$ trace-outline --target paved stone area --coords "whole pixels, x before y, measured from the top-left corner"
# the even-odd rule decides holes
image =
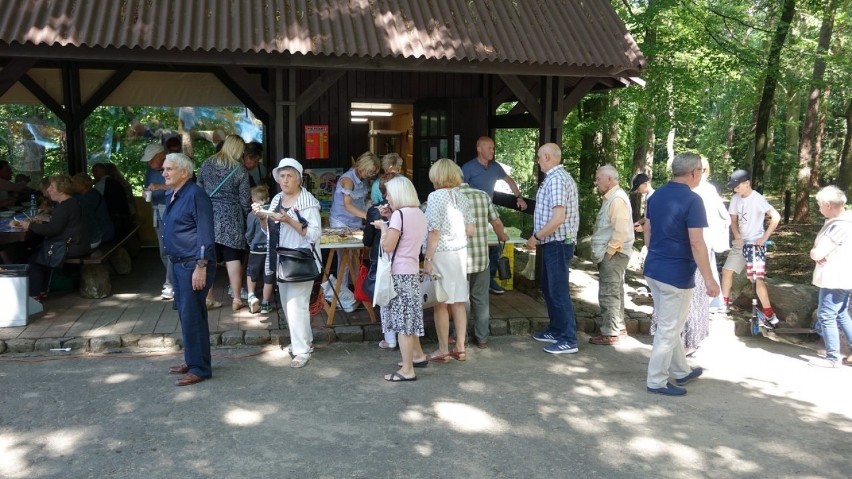
[[[585,333],[577,355],[552,356],[541,351],[541,345],[527,337],[496,336],[488,350],[469,349],[469,360],[417,369],[418,381],[391,385],[380,376],[394,370],[399,353],[383,351],[368,342],[322,344],[304,369],[288,368],[289,357],[280,348],[249,346],[214,349],[214,379],[179,389],[166,367],[180,362],[180,353],[95,355],[70,353],[6,354],[0,356],[0,478],[183,477],[439,478],[444,477],[495,478],[541,477],[580,478],[848,478],[852,437],[852,368],[820,369],[807,366],[812,351],[759,338],[736,338],[730,320],[714,320],[710,338],[691,363],[705,368],[705,375],[689,385],[686,397],[670,398],[646,393],[644,383],[650,345],[648,336],[630,337],[616,347],[588,345]]]

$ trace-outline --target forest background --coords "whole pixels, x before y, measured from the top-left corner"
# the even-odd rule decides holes
[[[852,172],[849,158],[852,127],[852,0],[612,0],[612,4],[635,38],[647,60],[642,85],[587,95],[563,124],[563,162],[579,183],[581,203],[581,234],[590,232],[599,203],[592,181],[597,167],[608,162],[620,170],[624,187],[637,172],[647,172],[656,187],[667,181],[669,164],[675,152],[692,151],[705,155],[710,161],[713,181],[720,186],[735,168],[752,170],[754,186],[772,199],[773,204],[781,210],[785,191],[790,195],[790,224],[821,224],[811,199],[818,187],[834,183],[849,194]],[[119,166],[138,189],[144,165],[137,160],[157,127],[177,128],[179,111],[173,108],[130,108],[100,107],[90,116],[85,125],[91,164],[102,155]],[[497,160],[512,167],[512,174],[526,196],[534,197],[538,180],[533,160],[539,141],[537,130],[516,129],[496,131]],[[0,158],[21,156],[20,143],[4,140],[38,133],[45,136],[50,128],[61,129],[61,123],[42,107],[0,104]],[[231,108],[218,115],[196,115],[194,128],[209,131],[237,132],[234,119],[250,120],[243,108]],[[46,174],[62,171],[62,147],[47,150]],[[212,152],[212,143],[199,137],[192,145],[198,163]],[[528,215],[505,214],[507,223],[527,229],[531,220]],[[814,229],[789,227],[794,236]],[[805,234],[798,248],[805,248],[809,234]],[[502,105],[507,112],[514,105]]]

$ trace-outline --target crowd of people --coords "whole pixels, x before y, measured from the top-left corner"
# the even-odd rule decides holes
[[[309,308],[316,280],[280,281],[277,277],[279,248],[311,252],[309,261],[322,271],[320,202],[305,188],[304,166],[293,158],[282,158],[268,176],[262,162],[262,146],[229,134],[215,154],[203,161],[196,174],[192,160],[180,152],[180,143],[148,144],[141,159],[147,166],[144,181],[145,197],[151,204],[165,274],[160,297],[174,301],[182,326],[186,363],[169,368],[171,373],[183,375],[176,384],[183,387],[212,377],[206,311],[222,306],[211,295],[217,263],[225,263],[235,313],[246,306],[253,313],[269,313],[276,289],[288,323],[292,368],[305,367],[314,351]],[[600,313],[590,345],[616,346],[625,335],[624,278],[638,232],[644,234],[644,275],[654,300],[653,345],[647,372],[647,391],[673,396],[686,394],[685,385],[701,376],[703,369],[689,366],[688,358],[708,335],[710,310],[725,311],[729,306],[733,275],[745,269],[756,288],[763,328],[774,329],[780,321],[771,305],[765,283],[765,246],[781,217],[759,192],[752,189],[748,171],[735,170],[726,185],[734,194],[728,207],[710,182],[707,158],[684,152],[672,160],[672,179],[654,191],[647,173],[635,175],[629,192],[621,188],[619,171],[610,164],[596,169],[594,184],[602,199],[591,238],[591,259],[598,267]],[[495,280],[495,264],[500,251],[487,243],[492,229],[501,243],[508,239],[492,199],[496,182],[504,179],[514,194],[519,211],[528,208],[516,183],[494,159],[494,140],[484,136],[477,141],[477,156],[460,167],[450,159],[436,160],[428,172],[434,189],[423,206],[411,181],[401,174],[402,158],[393,152],[381,158],[367,151],[340,177],[333,194],[329,227],[364,229],[364,246],[370,248],[364,291],[372,295],[379,255],[388,254],[392,259],[390,276],[396,295],[379,309],[384,337],[378,347],[400,350],[399,368],[383,376],[388,382],[416,381],[416,369],[450,361],[465,361],[469,318],[477,348],[489,348],[489,294],[504,293]],[[579,225],[578,185],[563,165],[560,146],[548,142],[537,149],[536,162],[543,178],[536,194],[532,230],[525,246],[541,255],[540,285],[548,312],[548,327],[531,335],[548,354],[575,354],[579,349],[569,276]],[[22,221],[19,226],[45,238],[45,244],[64,243],[69,257],[84,255],[132,229],[133,203],[129,184],[112,164],[95,164],[89,174],[51,176],[43,184],[52,212],[47,222]],[[852,257],[852,213],[845,210],[846,196],[835,187],[826,187],[816,195],[821,212],[827,219],[810,254],[816,264],[813,283],[820,288],[818,316],[827,350],[826,367],[842,365],[838,330],[852,338],[848,309],[852,283],[842,270]],[[426,354],[419,341],[424,334],[421,275],[430,275],[438,292],[434,313],[437,348]],[[30,295],[43,300],[52,266],[34,258],[31,262]],[[12,181],[8,163],[0,162],[0,201],[25,190]],[[720,278],[715,255],[730,250]],[[629,197],[633,192],[643,197],[639,212],[633,211]]]

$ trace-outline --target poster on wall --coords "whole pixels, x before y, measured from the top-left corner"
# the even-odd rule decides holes
[[[305,160],[329,159],[328,134],[328,125],[304,125],[305,135]]]

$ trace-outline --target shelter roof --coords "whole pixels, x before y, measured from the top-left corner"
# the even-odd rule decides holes
[[[91,60],[121,58],[117,54],[137,53],[168,52],[175,58],[170,63],[199,63],[200,59],[190,59],[186,53],[202,54],[202,59],[226,56],[225,62],[261,66],[303,65],[341,67],[360,62],[364,67],[423,68],[439,65],[446,69],[499,73],[527,68],[530,74],[548,74],[564,76],[639,76],[646,62],[639,48],[607,0],[265,0],[261,1],[213,0],[23,0],[17,8],[0,9],[0,56],[31,55],[52,52],[62,46],[64,59]],[[147,61],[162,61],[162,57],[149,55]]]

